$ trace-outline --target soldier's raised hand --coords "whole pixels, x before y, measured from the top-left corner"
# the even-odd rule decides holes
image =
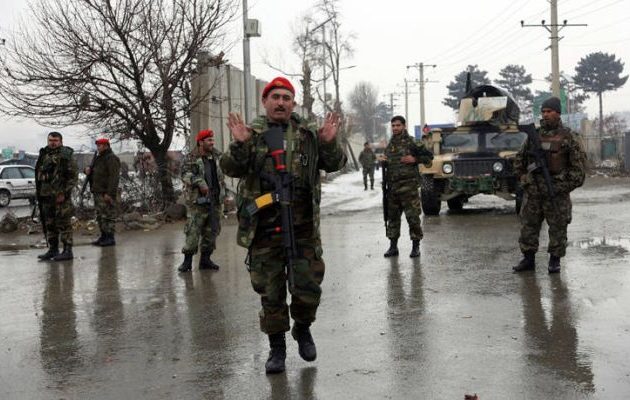
[[[251,138],[251,134],[250,130],[245,123],[240,114],[236,113],[228,113],[228,119],[227,126],[231,133],[235,141],[240,142],[246,142]]]
[[[324,125],[319,129],[318,135],[320,140],[325,143],[329,143],[335,140],[337,133],[340,121],[340,115],[334,112],[328,114],[325,119]]]

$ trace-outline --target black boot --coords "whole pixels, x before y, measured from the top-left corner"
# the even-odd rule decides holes
[[[219,265],[218,265],[211,260],[211,258],[212,252],[202,252],[200,257],[199,264],[199,269],[201,270],[210,269],[215,270],[219,270]]]
[[[105,233],[103,239],[99,245],[102,247],[115,246],[116,244],[115,240],[114,233]]]
[[[73,258],[72,245],[64,243],[64,247],[62,253],[59,254],[51,259],[53,261],[61,261],[72,260]]]
[[[306,361],[310,362],[315,360],[317,355],[316,348],[314,341],[310,332],[310,324],[302,324],[295,322],[291,331],[292,336],[298,343],[298,347],[299,353],[302,359]]]
[[[191,270],[192,268],[192,264],[193,254],[184,254],[185,257],[183,263],[178,267],[178,271],[181,272],[187,272]]]
[[[559,273],[561,269],[560,262],[560,257],[552,255],[551,255],[549,259],[548,270],[549,273]]]
[[[410,254],[411,259],[412,258],[416,258],[420,256],[420,240],[413,240],[412,243],[412,250]]]
[[[265,369],[267,374],[273,374],[280,373],[285,371],[286,348],[285,333],[283,332],[269,335],[270,349],[269,356],[267,361],[265,365]]]
[[[535,251],[528,251],[523,253],[523,257],[516,266],[513,267],[513,272],[519,272],[531,270],[535,270]]]
[[[50,238],[48,241],[48,245],[49,247],[47,252],[42,254],[38,255],[38,260],[39,258],[42,262],[43,261],[49,260],[59,255],[58,239],[56,238]]]
[[[91,242],[91,244],[97,246],[101,246],[101,242],[104,240],[106,234],[105,233],[101,233],[101,234],[97,240]]]
[[[399,254],[399,252],[397,246],[397,239],[390,239],[390,248],[384,253],[384,257],[389,257],[398,256]]]

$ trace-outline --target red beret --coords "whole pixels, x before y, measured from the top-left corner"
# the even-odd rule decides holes
[[[268,93],[272,90],[278,88],[282,88],[290,91],[295,96],[295,90],[293,86],[290,81],[283,77],[276,77],[264,87],[262,94],[263,98],[267,97]]]
[[[203,130],[199,131],[196,137],[196,142],[199,142],[203,140],[208,137],[212,137],[214,136],[214,132],[210,129],[205,129],[207,130]]]
[[[108,145],[110,144],[109,139],[105,138],[101,138],[97,139],[95,143],[98,145],[101,144],[108,144]]]

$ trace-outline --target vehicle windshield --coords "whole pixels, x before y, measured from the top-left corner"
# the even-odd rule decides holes
[[[443,136],[442,150],[448,152],[479,151],[500,151],[511,150],[516,151],[520,149],[527,136],[525,133],[521,132],[499,133],[501,132],[474,132],[472,133],[463,133],[461,134],[453,133]]]

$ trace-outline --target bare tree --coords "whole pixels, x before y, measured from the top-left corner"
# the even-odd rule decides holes
[[[349,97],[350,106],[351,106],[363,131],[366,141],[373,142],[376,132],[377,106],[378,90],[369,82],[363,81],[356,84]]]
[[[151,152],[157,164],[164,204],[174,201],[173,185],[168,171],[166,155],[174,136],[188,124],[177,124],[187,118],[191,107],[189,79],[194,70],[196,56],[201,49],[214,50],[223,44],[223,28],[237,10],[232,0],[39,0],[31,4],[29,22],[23,25],[10,42],[6,58],[2,61],[4,73],[0,77],[0,95],[4,101],[3,108],[10,115],[32,118],[42,123],[53,126],[83,125],[93,130],[105,130],[115,138],[140,140]]]

